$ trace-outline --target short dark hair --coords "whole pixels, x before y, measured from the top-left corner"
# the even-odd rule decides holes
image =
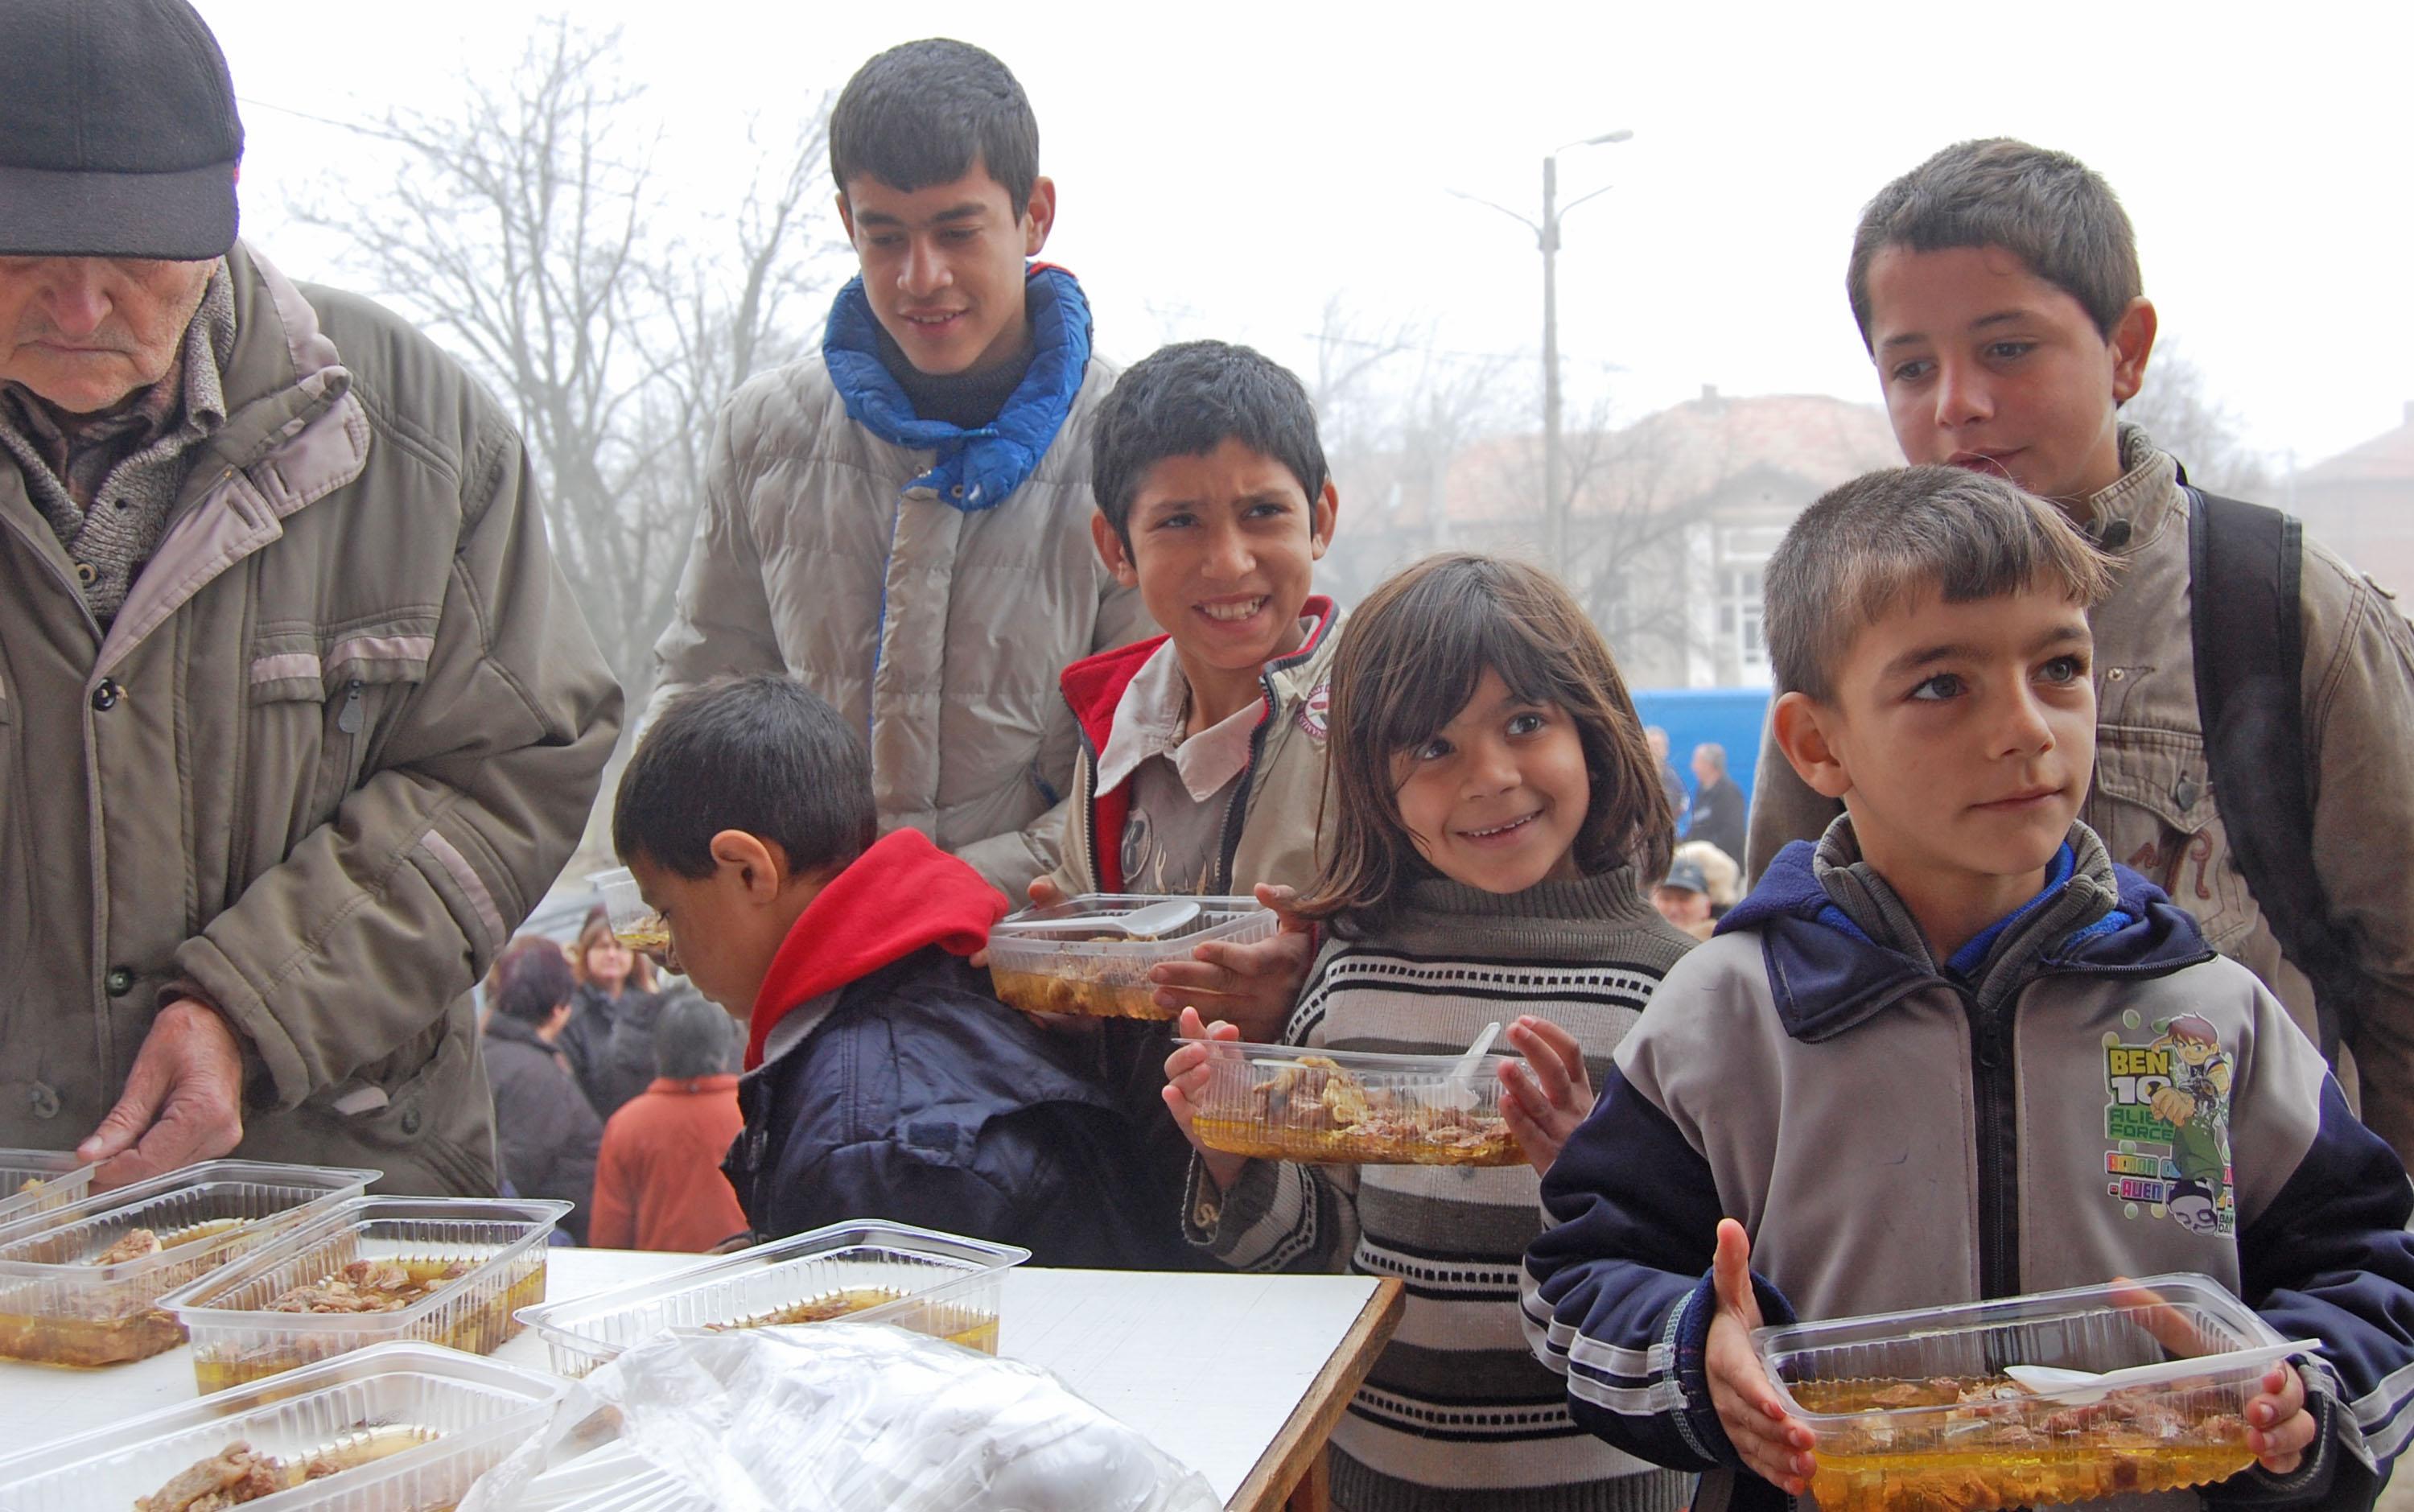
[[[1097,506],[1129,551],[1128,517],[1136,494],[1151,468],[1170,457],[1205,457],[1229,439],[1282,464],[1295,476],[1312,507],[1330,479],[1312,401],[1295,375],[1250,348],[1214,340],[1199,340],[1165,346],[1127,369],[1110,390],[1098,410],[1093,432],[1093,490]]]
[[[2113,582],[2111,564],[2058,508],[2004,480],[1953,467],[1922,466],[1874,471],[1828,491],[1795,520],[1764,570],[1765,621],[1776,687],[1832,703],[1838,666],[1855,636],[1904,599],[1935,591],[1945,603],[1972,603],[2047,587],[2064,591],[2073,602],[2091,607],[2108,593]]]
[[[734,1021],[727,1012],[689,990],[671,996],[664,1002],[656,1022],[654,1045],[657,1075],[681,1080],[719,1074],[726,1070]]]
[[[529,1024],[543,1025],[559,1007],[572,1000],[576,984],[560,944],[541,936],[523,936],[510,942],[495,960],[490,980],[493,1010],[506,1018]]]
[[[952,39],[933,38],[900,44],[867,61],[846,83],[831,113],[828,133],[831,172],[842,194],[857,176],[867,176],[906,193],[958,179],[977,165],[1006,190],[1016,217],[1026,210],[1038,174],[1038,133],[1035,115],[1019,82],[1001,61],[982,49]]]
[[[740,831],[780,847],[791,874],[847,864],[872,844],[877,825],[868,759],[862,743],[832,707],[800,683],[782,675],[767,673],[721,680],[674,697],[640,741],[618,784],[613,823],[613,846],[623,862],[643,859],[683,877],[701,878],[714,874],[710,839],[722,831]]]
[[[2109,339],[2132,301],[2143,292],[2132,223],[2107,181],[2074,157],[2004,138],[1967,141],[1945,149],[1881,190],[1864,209],[1854,241],[1848,271],[1848,297],[1866,347],[1872,345],[1870,271],[1877,253],[1894,245],[1923,252],[1962,247],[2001,247],[2019,258],[2034,275],[2070,294],[2084,307],[2102,337]]]
[[[1496,672],[1518,697],[1563,709],[1580,736],[1590,785],[1588,809],[1573,847],[1579,870],[1590,876],[1631,862],[1646,879],[1665,875],[1674,840],[1674,820],[1637,713],[1607,643],[1567,590],[1552,575],[1527,563],[1468,553],[1449,553],[1417,561],[1373,590],[1345,626],[1333,672],[1328,756],[1330,855],[1301,910],[1356,938],[1378,932],[1398,910],[1408,884],[1437,875],[1400,820],[1393,759],[1430,740],[1462,711],[1486,670]]]

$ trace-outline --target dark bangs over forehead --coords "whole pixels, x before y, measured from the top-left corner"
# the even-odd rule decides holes
[[[1399,819],[1394,760],[1433,738],[1463,712],[1487,671],[1497,673],[1517,698],[1560,709],[1582,741],[1590,786],[1587,817],[1574,846],[1579,870],[1592,876],[1630,862],[1649,879],[1663,874],[1673,843],[1673,823],[1640,721],[1606,643],[1567,590],[1546,572],[1522,562],[1456,552],[1421,561],[1376,588],[1348,621],[1334,665],[1328,768],[1332,773],[1329,858],[1303,910],[1354,936],[1380,928],[1410,882],[1435,875]]]
[[[1364,696],[1371,740],[1385,758],[1426,742],[1464,711],[1486,671],[1496,672],[1520,700],[1580,709],[1594,701],[1600,669],[1573,649],[1598,633],[1562,594],[1537,592],[1538,584],[1517,563],[1473,556],[1438,558],[1405,576],[1393,611],[1415,640],[1415,652],[1365,666]]]

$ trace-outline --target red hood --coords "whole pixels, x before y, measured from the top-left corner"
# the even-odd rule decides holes
[[[815,896],[792,926],[767,975],[753,1010],[744,1065],[749,1071],[760,1065],[768,1033],[787,1013],[827,992],[840,988],[934,943],[956,955],[969,955],[982,948],[991,925],[1008,911],[1007,900],[968,864],[938,848],[921,832],[907,828],[880,838]]]

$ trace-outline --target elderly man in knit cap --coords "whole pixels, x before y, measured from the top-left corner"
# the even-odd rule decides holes
[[[431,342],[372,304],[290,281],[235,236],[241,128],[226,61],[185,0],[0,0],[0,1145],[79,1149],[109,1186],[225,1153],[379,1168],[387,1190],[479,1192],[494,1189],[492,1115],[467,990],[567,859],[618,726],[619,694],[547,552],[522,442],[490,397]]]

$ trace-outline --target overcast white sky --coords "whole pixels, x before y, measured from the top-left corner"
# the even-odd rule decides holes
[[[1539,346],[1540,263],[1528,232],[1446,192],[1456,188],[1533,212],[1542,153],[1560,142],[1631,127],[1634,140],[1562,158],[1562,201],[1605,184],[1611,191],[1569,217],[1560,262],[1562,340],[1572,388],[1606,370],[1626,418],[1716,384],[1729,395],[1808,391],[1872,399],[1875,388],[1841,293],[1841,269],[1858,206],[1883,183],[1952,140],[2005,133],[2075,152],[2109,176],[2128,205],[2165,337],[2204,368],[2212,393],[2250,423],[2252,443],[2309,464],[2399,424],[2414,393],[2414,196],[2408,196],[2414,8],[2402,3],[1839,5],[1212,4],[1169,7],[1046,4],[796,5],[579,0],[582,23],[626,26],[627,56],[672,131],[658,160],[709,214],[744,111],[776,120],[883,47],[921,35],[960,36],[1005,57],[1033,97],[1062,210],[1049,255],[1080,274],[1095,304],[1101,349],[1129,361],[1168,334],[1229,336],[1298,362],[1331,292],[1367,312],[1435,317],[1453,348],[1531,352]],[[247,101],[246,232],[301,276],[335,277],[283,217],[281,193],[350,152],[346,135],[266,107],[350,120],[456,96],[465,68],[507,68],[544,6],[514,0],[297,7],[289,0],[201,0]]]

